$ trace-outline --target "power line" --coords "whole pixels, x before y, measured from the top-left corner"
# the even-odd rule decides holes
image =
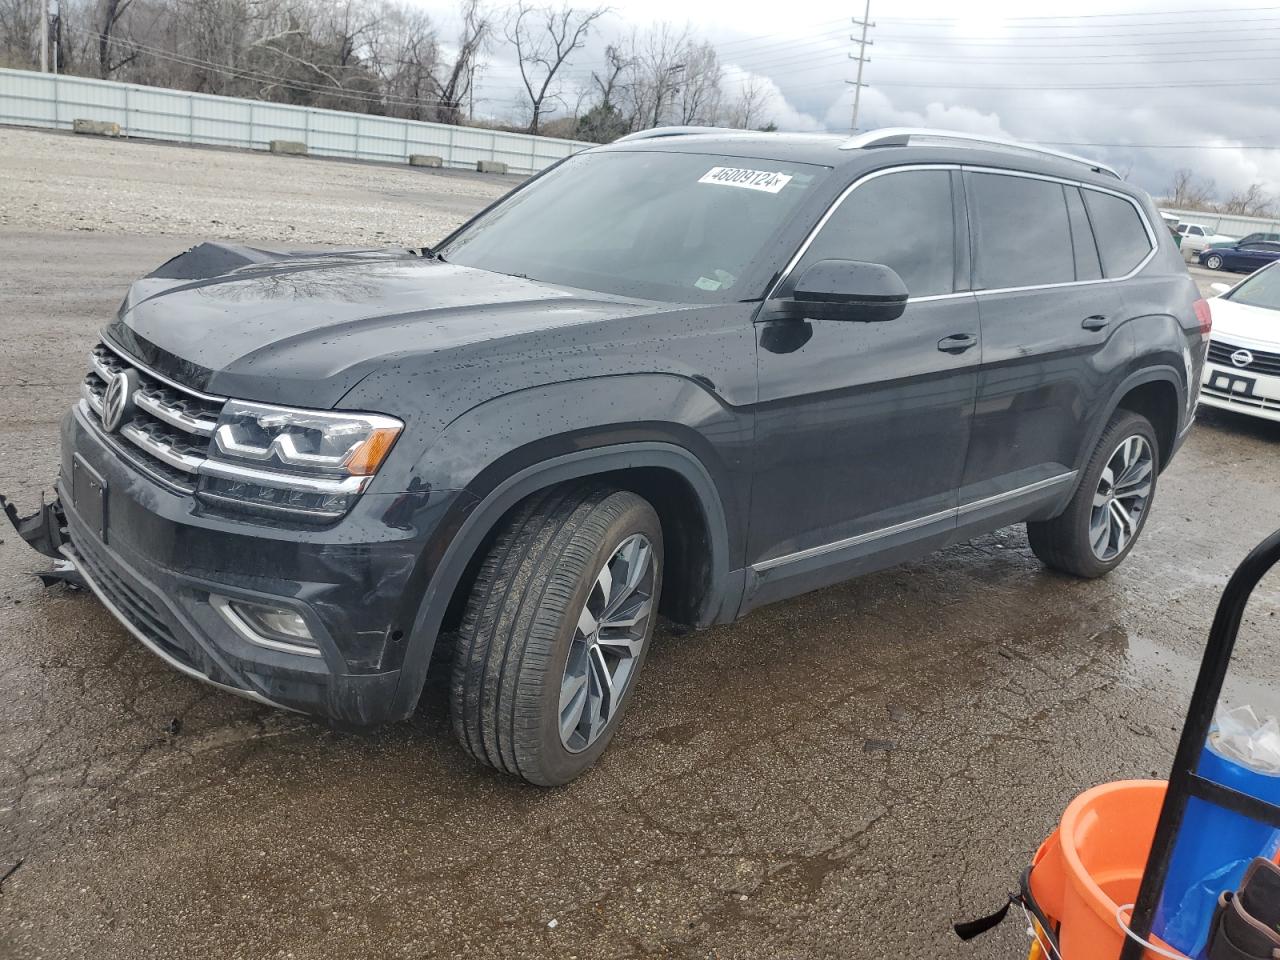
[[[1280,6],[1264,6],[1262,7],[1238,8],[1223,11],[1220,7],[1180,10],[1162,10],[1154,14],[1147,11],[1137,12],[1118,12],[1094,14],[1080,14],[1008,17],[1002,20],[1021,22],[1059,20],[1091,20],[1121,18],[1138,18],[1150,16],[1168,16],[1202,14],[1238,13],[1280,10]],[[964,22],[966,18],[954,17],[924,17],[922,18],[885,18],[885,22],[906,23],[920,23],[928,21],[938,21],[951,23]]]

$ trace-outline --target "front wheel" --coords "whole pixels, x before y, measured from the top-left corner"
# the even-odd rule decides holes
[[[570,782],[596,761],[615,733],[647,651],[657,617],[663,570],[663,540],[660,522],[652,506],[637,494],[590,483],[561,485],[530,497],[505,518],[473,584],[458,633],[451,683],[451,712],[454,729],[464,748],[474,759],[542,786]]]
[[[1204,263],[1209,269],[1218,270],[1222,269],[1223,265],[1223,258],[1217,254],[1206,257]]]
[[[1084,470],[1074,496],[1063,513],[1051,520],[1027,522],[1028,539],[1035,555],[1048,566],[1084,578],[1098,578],[1118,566],[1132,548],[1144,526],[1155,496],[1158,470],[1158,441],[1149,420],[1135,413],[1121,410],[1112,417]]]

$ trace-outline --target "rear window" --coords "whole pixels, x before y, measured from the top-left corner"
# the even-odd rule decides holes
[[[1109,278],[1124,276],[1134,270],[1152,250],[1152,244],[1138,211],[1131,202],[1118,196],[1086,188],[1083,192],[1100,254],[1104,275]]]
[[[1068,282],[1077,279],[1070,221],[1064,189],[1060,183],[1017,176],[975,173],[968,178],[970,203],[976,226],[976,282],[980,289],[999,289]]]

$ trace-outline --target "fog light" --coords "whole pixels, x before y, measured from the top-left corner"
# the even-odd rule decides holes
[[[243,638],[258,645],[287,652],[318,656],[322,655],[304,618],[293,609],[269,604],[211,596],[210,603],[236,631]]]

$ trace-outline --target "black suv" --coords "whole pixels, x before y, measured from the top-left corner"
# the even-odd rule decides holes
[[[406,718],[415,710],[433,654],[451,674],[451,712],[458,737],[474,758],[542,785],[566,782],[592,764],[610,740],[635,685],[658,614],[694,627],[729,622],[758,606],[908,559],[999,527],[1025,521],[1033,550],[1047,565],[1085,578],[1106,574],[1128,554],[1149,515],[1158,479],[1191,425],[1207,341],[1209,314],[1150,198],[1096,162],[1027,147],[921,130],[840,137],[656,130],[566,159],[483,211],[433,249],[285,254],[218,244],[199,245],[137,282],[93,350],[80,401],[64,420],[58,502],[19,523],[25,537],[63,561],[144,644],[180,671],[264,702],[363,726]]]

